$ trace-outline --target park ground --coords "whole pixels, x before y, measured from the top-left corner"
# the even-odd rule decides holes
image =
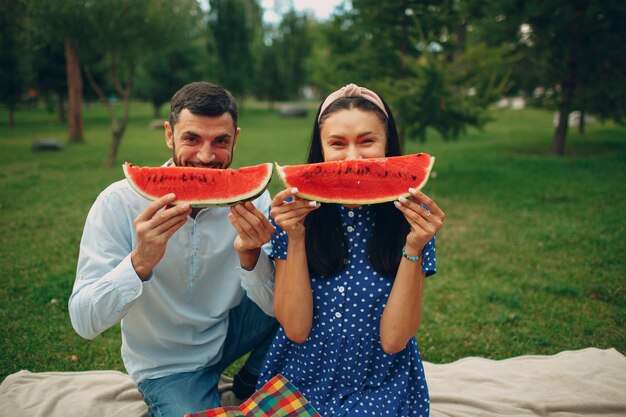
[[[481,131],[472,129],[457,141],[446,142],[432,132],[425,143],[408,141],[405,153],[426,152],[437,157],[432,178],[424,189],[447,213],[446,225],[437,238],[437,274],[426,282],[422,325],[416,336],[424,359],[436,363],[450,362],[469,355],[498,359],[527,354],[549,354],[588,347],[613,348],[626,353],[625,321],[626,245],[626,128],[610,123],[589,125],[584,136],[571,129],[564,157],[551,156],[549,152],[553,130],[551,113],[542,109],[493,110],[494,120]],[[135,103],[115,168],[103,167],[110,140],[110,122],[100,105],[90,104],[85,107],[85,141],[79,145],[66,143],[67,128],[43,108],[18,111],[14,130],[6,126],[6,113],[0,110],[0,142],[2,157],[0,179],[0,379],[18,370],[43,371],[121,370],[119,325],[90,341],[82,340],[72,329],[66,307],[74,280],[79,241],[85,217],[96,196],[110,183],[123,178],[121,165],[125,160],[139,165],[159,165],[170,156],[161,129],[150,128],[151,110],[146,104]],[[303,163],[312,125],[313,111],[305,118],[280,118],[277,110],[244,105],[241,115],[242,132],[235,152],[234,167],[275,161],[284,164]],[[30,146],[35,140],[55,138],[64,145],[63,151],[33,152]],[[272,195],[282,188],[276,175],[269,187]]]

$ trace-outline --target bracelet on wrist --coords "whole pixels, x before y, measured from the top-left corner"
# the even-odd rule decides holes
[[[417,262],[420,260],[421,254],[416,256],[411,256],[407,255],[405,251],[406,247],[405,245],[402,249],[402,257],[403,257],[413,262]]]

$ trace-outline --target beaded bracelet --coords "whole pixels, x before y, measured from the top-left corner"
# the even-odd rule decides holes
[[[414,256],[410,256],[406,254],[405,249],[405,245],[402,249],[402,256],[406,258],[411,261],[415,262],[419,261],[421,255]]]

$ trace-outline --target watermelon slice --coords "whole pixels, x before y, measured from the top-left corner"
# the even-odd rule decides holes
[[[152,201],[169,193],[176,193],[176,201],[172,204],[188,203],[194,207],[221,206],[230,205],[257,197],[268,187],[272,174],[272,163],[267,163],[235,169],[215,169],[171,166],[165,167],[139,167],[126,162],[123,166],[124,173],[133,190]]]
[[[280,178],[288,188],[297,187],[299,191],[297,195],[302,198],[321,202],[345,204],[374,204],[397,200],[401,196],[409,197],[409,187],[420,189],[427,183],[435,158],[425,153],[418,153],[404,156],[338,161],[299,165],[283,166],[276,165]]]

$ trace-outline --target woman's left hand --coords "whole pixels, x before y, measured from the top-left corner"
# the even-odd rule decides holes
[[[409,199],[402,197],[394,203],[403,214],[409,223],[411,230],[406,239],[406,251],[412,255],[413,253],[421,254],[422,250],[432,238],[443,226],[445,218],[445,214],[434,201],[425,194],[418,190],[408,189],[414,199]]]

